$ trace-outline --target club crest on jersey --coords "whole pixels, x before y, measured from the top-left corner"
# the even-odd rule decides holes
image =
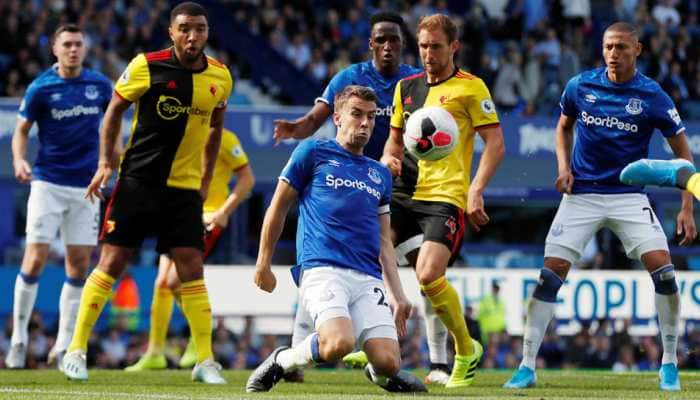
[[[98,98],[99,94],[99,93],[96,86],[94,85],[87,85],[85,89],[85,97],[89,100],[94,100]]]
[[[380,174],[377,170],[373,168],[369,168],[368,173],[368,177],[376,184],[380,184],[382,183],[382,179]]]
[[[630,114],[633,115],[637,115],[641,113],[643,111],[642,106],[642,100],[640,99],[634,98],[630,98],[628,103],[625,107],[626,111]]]

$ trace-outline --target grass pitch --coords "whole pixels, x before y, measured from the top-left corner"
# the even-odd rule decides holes
[[[230,384],[219,386],[210,386],[191,382],[189,372],[173,370],[133,373],[111,370],[91,370],[89,382],[68,382],[62,374],[54,370],[0,370],[0,399],[66,399],[71,400],[96,399],[157,400],[164,399],[187,400],[260,399],[296,399],[305,400],[328,399],[364,399],[387,398],[398,399],[419,397],[432,398],[522,399],[526,398],[549,399],[581,399],[585,398],[608,399],[700,399],[700,372],[685,372],[681,374],[682,391],[677,393],[661,393],[658,389],[658,378],[656,373],[640,373],[616,374],[606,371],[538,371],[538,384],[536,388],[524,390],[505,390],[500,387],[513,371],[479,370],[472,388],[450,390],[437,386],[430,386],[428,395],[406,396],[390,394],[369,383],[360,370],[307,370],[305,384],[295,384],[280,382],[270,393],[246,394],[244,387],[250,371],[225,371],[224,375]],[[415,371],[418,376],[423,377],[426,371]]]

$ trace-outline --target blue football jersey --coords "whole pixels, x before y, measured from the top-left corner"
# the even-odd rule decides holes
[[[378,98],[377,111],[374,130],[370,139],[364,150],[364,154],[372,159],[379,160],[382,155],[384,146],[389,134],[394,90],[398,81],[404,78],[421,72],[422,70],[406,64],[401,64],[396,75],[387,77],[379,73],[371,61],[353,64],[337,73],[331,80],[321,96],[315,100],[327,103],[333,108],[335,96],[348,85],[359,85],[373,88]]]
[[[661,88],[658,83],[638,72],[627,82],[618,84],[608,80],[606,67],[580,73],[569,81],[562,95],[560,105],[564,115],[575,118],[575,139],[572,157],[572,172],[574,176],[573,193],[600,193],[604,194],[641,192],[643,187],[625,185],[619,181],[619,174],[628,163],[648,157],[650,139],[656,128],[666,137],[672,137],[684,131],[684,125],[671,99]]]
[[[288,183],[299,193],[299,215],[296,241],[297,263],[303,270],[321,266],[332,266],[357,270],[381,279],[382,275],[379,262],[380,244],[379,214],[388,213],[391,198],[392,178],[388,169],[380,163],[365,156],[354,155],[343,148],[334,140],[322,140],[310,139],[302,142],[297,146],[279,178]]]
[[[102,115],[111,98],[112,85],[108,78],[98,72],[83,68],[79,77],[68,79],[61,78],[58,74],[56,68],[52,67],[40,74],[28,87],[19,108],[19,115],[26,120],[36,122],[38,126],[39,150],[32,170],[33,178],[60,185],[79,187],[87,187],[97,168],[99,144],[99,127]]]

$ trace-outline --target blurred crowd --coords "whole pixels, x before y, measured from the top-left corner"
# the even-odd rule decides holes
[[[379,9],[398,10],[407,22],[407,45],[404,62],[418,64],[413,32],[421,16],[439,12],[450,14],[460,26],[462,46],[458,56],[458,65],[483,78],[491,89],[495,101],[503,112],[520,112],[526,115],[539,111],[547,113],[554,109],[566,81],[581,70],[602,64],[601,43],[603,29],[613,21],[626,21],[639,26],[644,50],[639,60],[639,69],[659,82],[675,101],[682,114],[692,112],[689,100],[700,100],[700,26],[698,20],[700,0],[688,0],[375,0],[331,1],[309,0],[222,0],[234,19],[262,37],[292,64],[321,83],[325,83],[338,71],[350,64],[367,58],[370,15]],[[0,96],[19,97],[37,73],[51,64],[50,34],[62,22],[77,22],[86,30],[90,47],[87,63],[113,78],[117,77],[128,61],[138,52],[162,48],[168,44],[167,30],[169,2],[165,0],[0,0]],[[216,54],[225,64],[237,59],[235,55],[221,52]],[[230,65],[235,74],[246,70],[246,66]]]
[[[610,370],[618,372],[656,370],[660,367],[662,349],[657,337],[628,335],[629,320],[601,320],[583,324],[579,332],[572,336],[558,336],[554,334],[555,325],[551,324],[545,337],[537,360],[538,368],[592,368]],[[257,332],[254,317],[247,316],[242,331],[235,333],[229,329],[223,318],[216,319],[213,334],[213,348],[216,360],[227,369],[253,369],[260,363],[278,346],[290,344],[290,335],[279,336]],[[114,318],[106,329],[94,332],[89,342],[88,365],[92,367],[119,369],[134,364],[145,351],[148,339],[148,332],[134,330],[126,317]],[[522,337],[510,336],[504,331],[484,333],[471,307],[467,307],[465,317],[472,336],[484,343],[485,353],[480,366],[484,368],[517,368],[522,356]],[[46,363],[47,355],[54,342],[55,327],[46,326],[40,313],[35,312],[30,323],[30,335],[28,351],[27,368],[50,368]],[[403,368],[428,368],[430,364],[422,319],[414,317],[409,324],[409,334],[401,340]],[[679,368],[700,370],[700,329],[688,329],[679,342]],[[182,331],[169,333],[165,354],[171,367],[175,367],[187,344],[188,334],[186,329]],[[4,359],[10,344],[11,318],[7,319],[5,328],[0,334],[0,368],[4,368]],[[449,352],[454,348],[452,343],[448,343]],[[454,354],[450,354],[450,364]]]

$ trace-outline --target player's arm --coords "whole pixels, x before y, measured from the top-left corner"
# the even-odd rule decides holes
[[[32,171],[30,163],[26,159],[27,149],[29,138],[29,132],[33,124],[33,122],[26,119],[21,116],[17,118],[17,124],[14,131],[11,144],[13,160],[13,166],[16,179],[21,183],[27,183],[31,181],[32,175]]]
[[[387,296],[390,301],[398,334],[403,337],[407,331],[406,322],[410,317],[412,307],[403,290],[398,272],[396,255],[391,236],[390,213],[379,214],[380,230],[380,262],[382,266],[382,272],[384,280],[386,284]]]
[[[200,192],[202,199],[206,199],[206,198],[213,174],[214,168],[221,144],[223,131],[224,118],[226,109],[223,107],[213,109],[210,123],[208,139],[205,145],[204,152],[204,156],[202,160],[202,174]]]
[[[693,195],[687,191],[682,191],[681,198],[681,209],[677,216],[677,235],[683,234],[683,239],[679,242],[680,246],[689,244],[693,242],[697,235],[697,230],[694,219],[693,210]],[[667,140],[673,152],[676,157],[685,159],[693,163],[693,157],[688,144],[687,138],[684,132],[678,134],[667,138]]]
[[[483,152],[475,175],[471,182],[468,195],[467,210],[467,216],[471,224],[477,232],[480,230],[480,226],[485,225],[490,220],[484,208],[483,192],[490,181],[501,162],[505,154],[505,147],[502,129],[499,125],[489,125],[489,126],[477,128],[477,132],[485,143],[485,147]]]
[[[285,221],[290,207],[297,198],[297,191],[288,183],[283,180],[279,180],[270,205],[265,214],[261,231],[259,249],[254,280],[256,285],[264,291],[271,292],[275,289],[276,283],[276,279],[271,270],[271,265],[273,252],[279,238],[284,227]]]
[[[313,107],[302,117],[292,121],[281,119],[274,121],[274,130],[273,137],[275,140],[275,145],[284,139],[294,138],[297,139],[302,139],[310,136],[317,131],[332,113],[330,105],[322,101],[317,101]]]
[[[100,189],[106,185],[111,177],[114,170],[118,164],[120,144],[117,143],[121,140],[121,123],[124,112],[130,107],[131,103],[115,93],[110,102],[105,113],[100,132],[100,146],[98,166],[97,170],[91,182],[87,188],[85,197],[92,201],[94,196],[104,200],[103,196]]]
[[[403,139],[403,133],[401,129],[392,126],[383,151],[381,162],[388,167],[393,176],[401,176],[401,169],[403,158],[403,150],[404,146]]]
[[[556,181],[556,187],[559,192],[564,193],[571,194],[574,179],[571,169],[571,156],[573,145],[573,138],[575,117],[568,116],[562,113],[556,126],[555,139],[555,144],[558,168],[558,177]]]
[[[252,190],[255,183],[255,178],[252,169],[248,163],[246,165],[238,169],[234,172],[236,176],[236,184],[231,193],[227,198],[223,205],[214,212],[209,221],[207,221],[208,229],[213,229],[213,224],[224,229],[227,225],[230,217],[242,201],[246,199]]]

